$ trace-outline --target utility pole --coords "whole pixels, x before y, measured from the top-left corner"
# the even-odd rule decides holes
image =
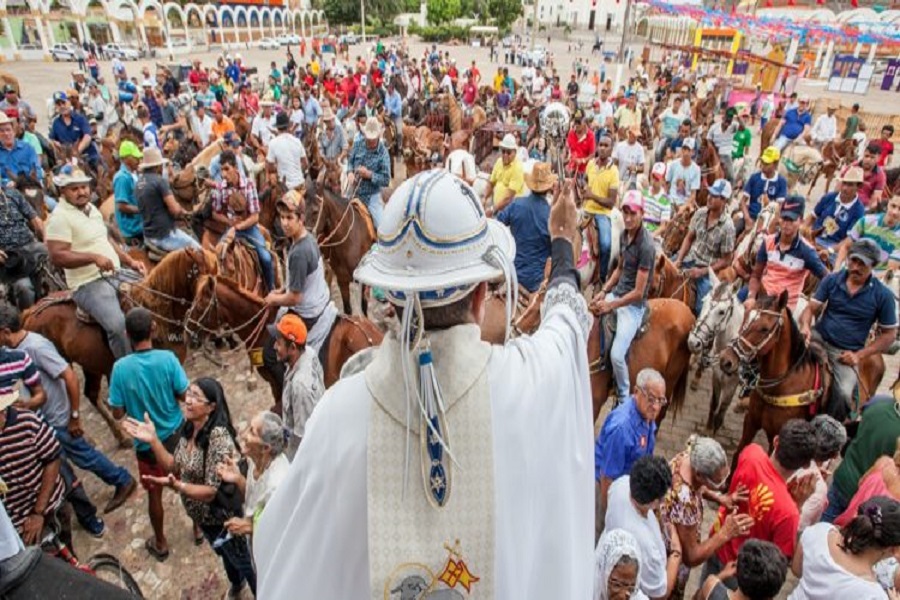
[[[361,25],[362,43],[365,44],[366,42],[365,17],[365,0],[360,0],[361,20]]]
[[[623,20],[621,41],[620,43],[619,54],[620,60],[624,65],[625,61],[625,49],[627,29],[631,6],[631,0],[626,0],[625,11]]]
[[[533,0],[533,12],[531,34],[531,40],[530,49],[533,53],[538,30],[538,4],[539,0]]]

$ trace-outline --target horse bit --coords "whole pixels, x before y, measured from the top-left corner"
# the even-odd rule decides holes
[[[755,309],[751,314],[749,319],[737,338],[731,342],[730,347],[742,362],[749,363],[756,358],[760,350],[764,347],[780,332],[784,322],[784,318],[783,313],[764,309]],[[745,339],[744,334],[747,330],[760,316],[769,316],[777,318],[777,322],[770,332],[759,343],[754,345]]]

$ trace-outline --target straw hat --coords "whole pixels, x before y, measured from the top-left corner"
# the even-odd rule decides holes
[[[854,183],[859,184],[863,183],[864,179],[864,175],[862,169],[858,167],[851,167],[838,179],[842,183]]]
[[[362,132],[366,140],[372,140],[379,139],[382,135],[383,129],[377,118],[367,119],[366,123],[362,129]]]
[[[511,134],[506,134],[499,145],[500,150],[501,149],[517,151],[517,145],[515,137]]]
[[[333,111],[332,111],[330,107],[326,106],[323,110],[321,117],[323,121],[335,120],[335,115]]]
[[[545,162],[539,162],[533,165],[532,172],[524,174],[524,179],[526,184],[531,191],[537,193],[544,193],[552,188],[558,180],[558,176],[552,172],[551,165]]]
[[[93,180],[80,169],[76,168],[71,165],[67,165],[60,170],[59,174],[53,178],[54,184],[59,188],[63,188],[71,185],[84,184],[89,184]]]
[[[163,165],[169,162],[168,160],[164,158],[158,148],[150,147],[145,149],[143,159],[139,166],[140,170],[143,170]]]

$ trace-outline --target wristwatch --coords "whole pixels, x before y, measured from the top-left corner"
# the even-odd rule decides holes
[[[73,419],[79,419],[80,415],[78,410],[73,410],[72,412],[71,410],[70,418]]]

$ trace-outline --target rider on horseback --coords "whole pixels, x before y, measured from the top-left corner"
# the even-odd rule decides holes
[[[120,169],[113,178],[113,190],[115,206],[114,212],[116,223],[124,243],[130,246],[135,245],[141,245],[143,241],[143,222],[140,209],[135,194],[135,188],[139,164],[143,157],[143,153],[137,145],[132,140],[126,140],[121,143],[119,150]]]
[[[33,305],[36,299],[37,279],[42,268],[41,263],[47,258],[47,248],[34,237],[44,238],[44,226],[34,209],[16,189],[5,189],[0,192],[0,248],[0,280],[12,286],[13,301],[19,309],[25,309]]]
[[[130,344],[125,332],[125,320],[117,295],[118,286],[129,272],[120,270],[121,263],[143,274],[145,270],[143,264],[131,258],[111,240],[100,211],[90,203],[91,179],[78,169],[67,165],[54,180],[64,200],[51,215],[47,223],[46,238],[51,260],[56,266],[64,268],[67,285],[73,292],[73,298],[77,306],[96,320],[107,334],[111,350],[117,359],[130,352]],[[114,272],[108,278],[102,272]]]
[[[606,281],[612,246],[612,224],[610,218],[611,211],[616,206],[619,184],[619,173],[611,158],[612,140],[609,136],[602,136],[597,144],[597,157],[589,163],[586,170],[587,182],[586,188],[581,192],[584,200],[584,211],[594,218],[598,234],[598,247],[599,273],[600,281]]]
[[[781,151],[784,151],[787,146],[793,142],[804,139],[811,125],[811,116],[809,112],[809,106],[810,102],[808,96],[803,96],[799,98],[798,106],[787,109],[782,120],[781,120],[779,133],[773,145]]]
[[[175,198],[167,179],[163,175],[163,166],[168,162],[156,147],[147,147],[140,165],[141,174],[135,188],[135,194],[142,214],[145,242],[167,253],[187,247],[200,248],[199,243],[188,234],[176,226],[175,220],[189,216],[190,213],[182,208]]]
[[[84,115],[74,110],[65,92],[56,92],[53,96],[53,100],[58,116],[53,120],[50,130],[50,140],[59,144],[75,146],[76,154],[83,157],[91,168],[96,172],[100,157],[91,135],[91,127]]]
[[[873,267],[880,261],[880,250],[873,240],[863,239],[850,246],[847,270],[831,274],[822,281],[800,318],[799,329],[808,341],[811,337],[824,346],[834,376],[826,409],[828,414],[842,422],[848,417],[854,390],[859,379],[859,365],[865,358],[885,352],[895,340],[898,324],[896,306],[892,293],[883,283],[872,276]],[[868,341],[870,331],[876,323],[880,331],[872,341]],[[812,329],[813,316],[818,320]],[[876,390],[866,390],[870,394]]]
[[[863,174],[859,168],[852,168],[839,178],[840,184],[840,190],[826,194],[818,201],[813,213],[806,217],[806,225],[811,227],[817,244],[828,249],[833,249],[845,239],[849,231],[859,219],[864,216],[865,210],[858,196],[858,190],[863,181]]]
[[[761,165],[760,170],[750,176],[743,188],[740,198],[741,215],[735,218],[735,228],[738,235],[743,232],[745,228],[753,226],[757,217],[766,203],[773,201],[779,203],[783,202],[787,194],[787,180],[778,171],[778,165],[781,155],[777,148],[770,146],[761,153],[760,159]]]
[[[644,201],[640,191],[631,190],[626,193],[622,203],[622,211],[625,227],[620,245],[622,256],[616,268],[591,303],[591,309],[600,316],[615,310],[617,319],[615,336],[610,352],[610,358],[615,376],[618,395],[620,399],[626,398],[631,387],[626,356],[633,340],[640,328],[644,312],[655,258],[656,247],[652,236],[643,226]]]
[[[839,270],[844,264],[850,244],[861,239],[871,239],[879,246],[881,253],[880,262],[874,267],[878,271],[883,271],[887,269],[900,269],[900,196],[895,196],[890,198],[884,213],[869,214],[860,219],[848,233],[847,238],[840,244],[835,262],[835,271]]]

